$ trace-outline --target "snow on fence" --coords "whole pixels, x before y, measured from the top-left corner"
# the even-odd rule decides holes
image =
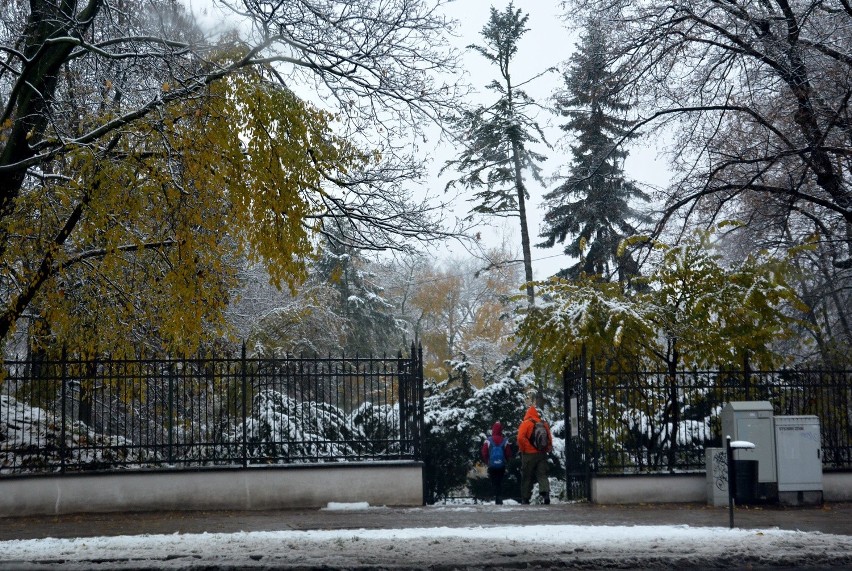
[[[255,358],[223,356],[188,359],[39,359],[5,362],[5,375],[0,383],[0,475],[102,471],[145,468],[192,468],[204,466],[247,466],[289,463],[419,459],[423,409],[421,353],[412,346],[410,357]]]
[[[574,387],[587,400],[581,410],[588,411],[587,420],[582,421],[578,442],[573,445],[589,463],[588,469],[594,473],[685,472],[705,470],[704,448],[722,446],[720,414],[725,402],[755,400],[772,402],[776,415],[818,415],[821,425],[823,467],[827,469],[852,469],[852,371],[804,370],[756,371],[679,371],[675,373],[649,371],[631,372],[604,372],[592,370],[584,379],[585,387]]]

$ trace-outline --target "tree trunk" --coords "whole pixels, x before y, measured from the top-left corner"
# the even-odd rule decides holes
[[[531,308],[535,303],[535,296],[532,284],[533,278],[529,232],[526,214],[526,191],[523,179],[520,146],[517,129],[513,126],[509,136],[511,142],[515,184],[518,202],[518,214],[520,223],[522,247],[528,304]],[[512,120],[514,121],[514,111],[513,88],[507,68],[503,74],[506,81],[508,102]]]
[[[533,278],[531,252],[529,232],[526,214],[525,197],[525,188],[522,178],[520,158],[517,148],[517,143],[513,141],[513,157],[515,172],[517,194],[518,196],[518,209],[520,222],[522,246],[528,303],[530,307],[535,306],[535,298],[534,289],[532,284]]]
[[[24,56],[30,60],[9,94],[9,106],[12,125],[8,138],[0,153],[0,165],[9,166],[22,162],[34,155],[30,145],[41,140],[48,123],[48,108],[57,88],[59,71],[67,62],[69,55],[77,44],[68,38],[83,36],[102,5],[102,0],[91,0],[84,10],[75,19],[68,16],[74,13],[76,2],[62,8],[70,9],[66,14],[52,2],[44,0],[32,0],[31,13],[22,39]],[[4,218],[14,211],[14,204],[25,178],[26,168],[17,168],[0,177],[0,218]],[[5,247],[5,241],[0,246]]]

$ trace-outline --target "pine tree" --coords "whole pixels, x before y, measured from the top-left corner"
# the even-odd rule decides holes
[[[343,347],[347,355],[357,354],[361,356],[382,354],[402,347],[403,328],[396,318],[392,304],[385,299],[381,287],[373,281],[369,262],[358,249],[350,245],[342,230],[338,238],[332,231],[325,236],[325,242],[309,282],[328,284],[340,295],[333,309],[342,319],[341,327],[344,339]]]
[[[448,186],[459,183],[468,188],[476,190],[472,201],[478,203],[471,212],[493,216],[518,216],[520,226],[528,300],[531,306],[534,302],[532,263],[526,206],[529,194],[524,183],[524,172],[530,173],[536,180],[541,180],[539,164],[545,160],[544,156],[531,150],[528,145],[546,141],[538,124],[526,111],[536,103],[514,81],[509,68],[517,52],[519,41],[526,31],[528,17],[510,3],[502,13],[491,6],[489,20],[481,32],[485,46],[469,45],[492,64],[499,66],[500,76],[486,87],[498,95],[497,102],[465,112],[456,125],[462,133],[466,146],[459,158],[448,162],[444,169],[453,167],[463,175],[459,180],[451,182]]]
[[[631,199],[648,200],[647,195],[635,183],[624,176],[623,163],[629,153],[619,146],[620,141],[629,137],[630,122],[623,117],[630,107],[620,97],[618,78],[610,69],[607,62],[606,34],[598,22],[590,21],[564,75],[564,89],[556,95],[556,111],[569,120],[560,127],[567,134],[576,134],[576,141],[570,148],[572,157],[568,174],[556,188],[544,196],[547,210],[544,219],[544,228],[540,236],[545,239],[538,247],[551,247],[556,243],[566,243],[564,253],[581,261],[559,272],[561,276],[574,278],[583,273],[623,281],[638,272],[637,263],[627,254],[618,255],[618,247],[622,239],[636,233],[636,225],[644,219],[630,204]]]

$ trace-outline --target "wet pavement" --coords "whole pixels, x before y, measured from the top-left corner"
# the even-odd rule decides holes
[[[224,533],[259,531],[353,529],[388,529],[434,527],[466,527],[545,524],[552,525],[562,524],[608,526],[617,525],[687,525],[693,527],[729,527],[728,508],[693,504],[596,505],[587,503],[561,503],[548,505],[513,505],[495,506],[491,504],[457,505],[453,504],[416,507],[371,507],[367,509],[307,509],[256,511],[200,511],[84,514],[53,516],[0,518],[0,540],[155,534]],[[734,527],[745,529],[773,528],[852,536],[852,503],[832,503],[817,507],[791,507],[771,506],[735,508]]]

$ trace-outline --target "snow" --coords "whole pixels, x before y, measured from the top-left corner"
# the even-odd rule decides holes
[[[751,449],[755,448],[755,444],[751,442],[747,441],[742,441],[738,440],[730,442],[730,447],[737,449]]]
[[[353,502],[349,503],[335,502],[329,502],[325,508],[322,508],[327,511],[339,511],[362,510],[370,508],[369,503],[365,502]]]
[[[81,569],[93,567],[148,569],[183,569],[195,567],[237,566],[241,568],[390,566],[411,568],[446,565],[516,566],[522,562],[538,565],[575,564],[646,566],[723,566],[819,564],[850,563],[852,536],[771,529],[754,530],[693,527],[682,525],[622,526],[532,525],[449,528],[295,530],[228,533],[181,534],[0,541],[0,567]],[[329,504],[326,509],[367,509],[365,504]],[[519,510],[519,506],[493,507],[497,510]]]

